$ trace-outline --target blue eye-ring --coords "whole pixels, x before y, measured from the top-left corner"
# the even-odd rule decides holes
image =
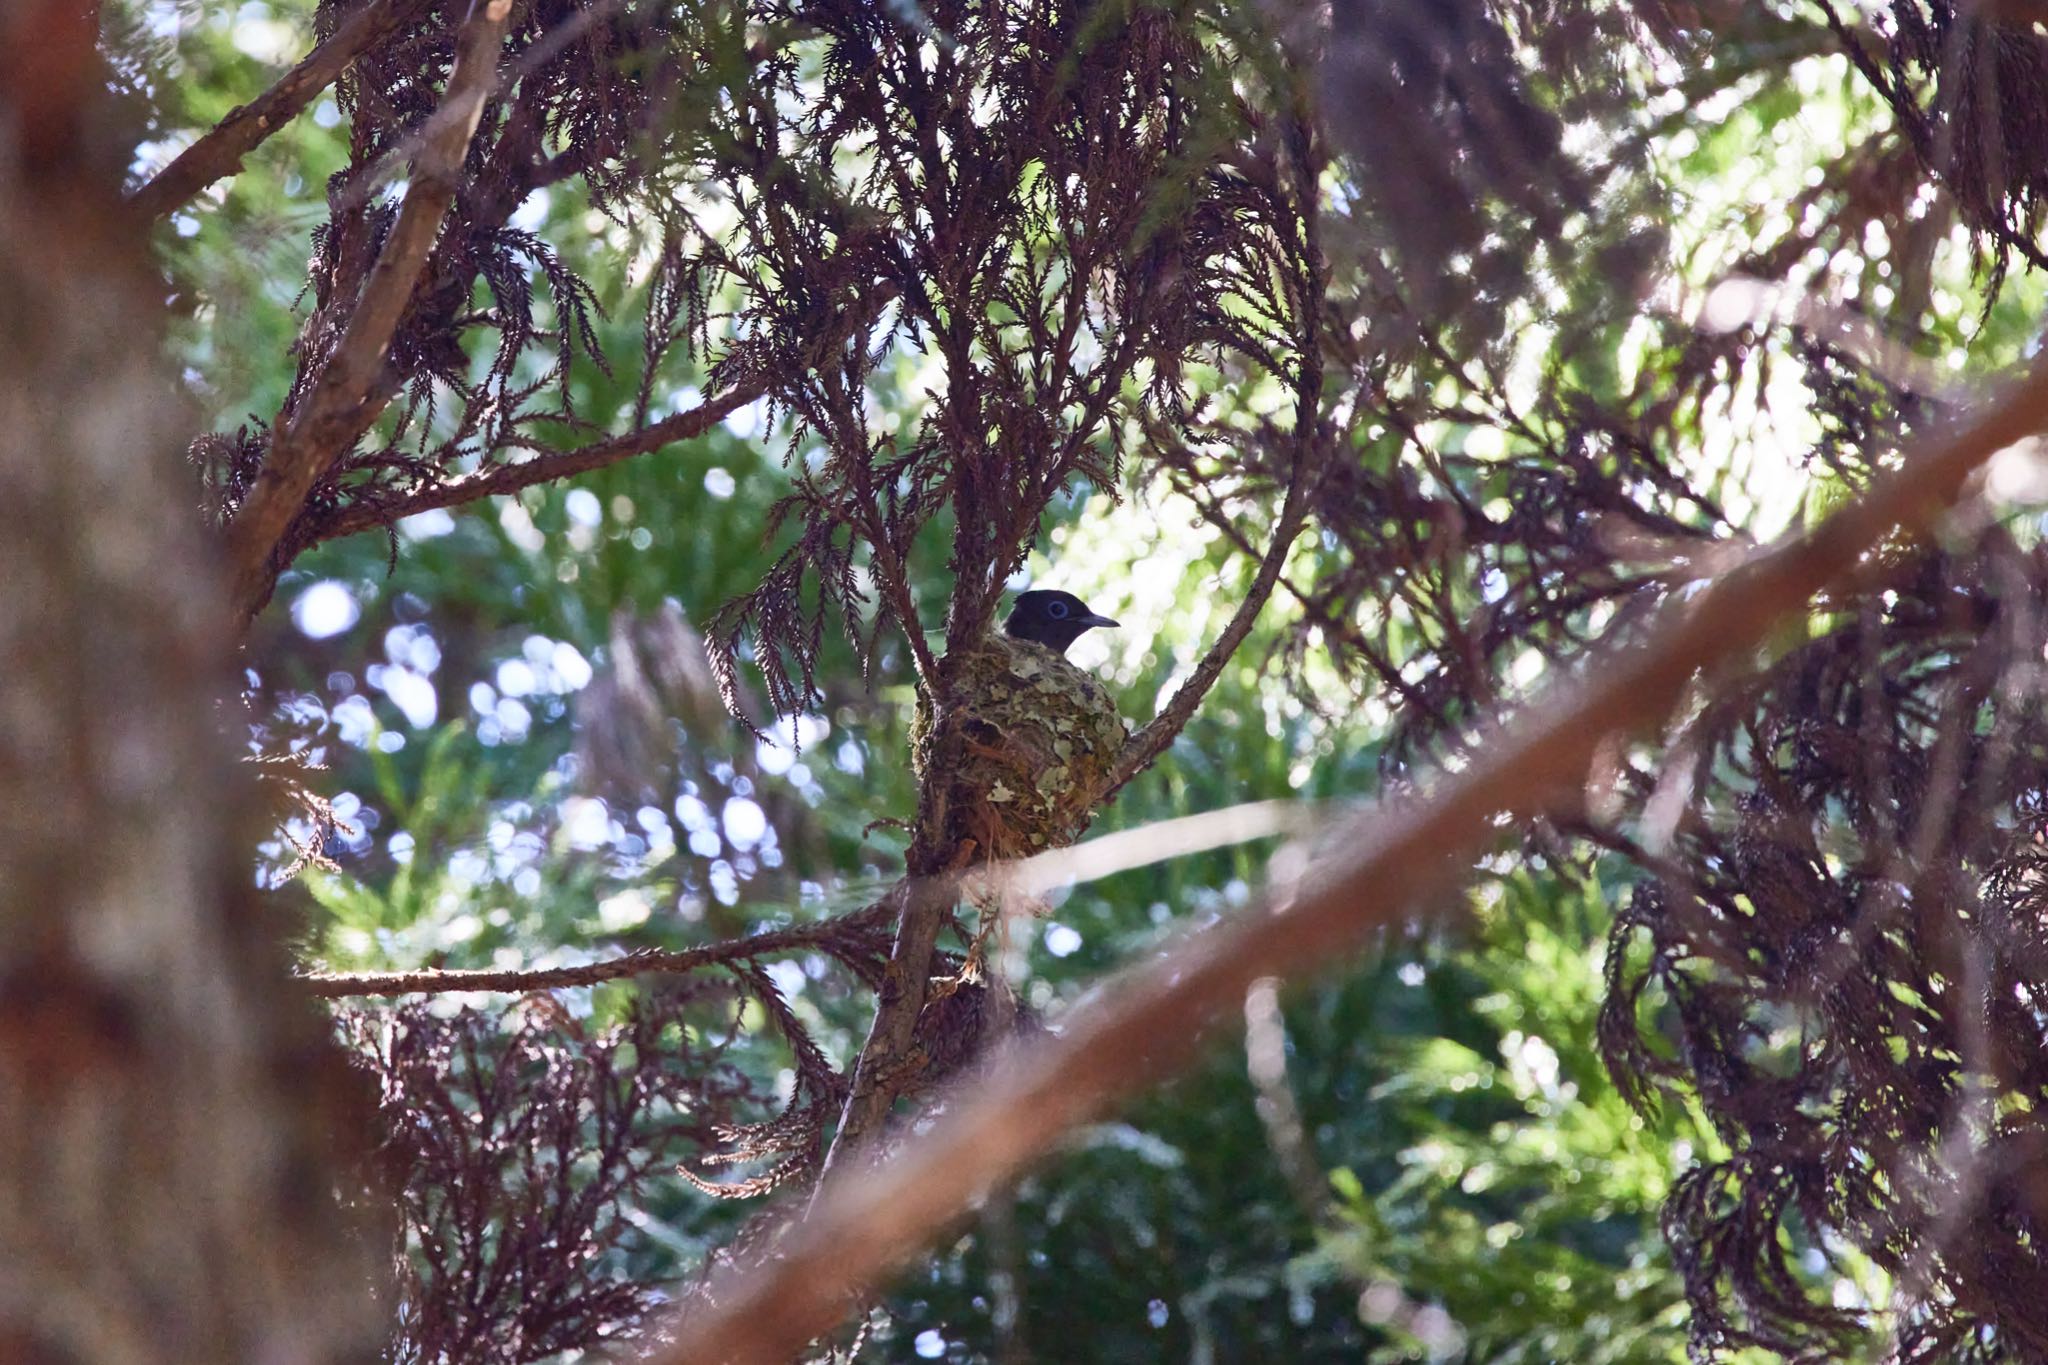
[[[1047,614],[1054,619],[1065,619],[1069,613],[1069,607],[1062,601],[1053,601],[1047,605]]]

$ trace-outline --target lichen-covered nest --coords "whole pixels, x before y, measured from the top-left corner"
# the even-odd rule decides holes
[[[1071,843],[1086,827],[1126,737],[1125,726],[1107,689],[1059,654],[1037,643],[996,635],[954,660],[955,702],[947,717],[959,740],[949,779],[946,830],[954,844],[974,840],[970,863],[1012,858]],[[912,763],[921,780],[942,748],[928,700],[920,695],[912,731]]]

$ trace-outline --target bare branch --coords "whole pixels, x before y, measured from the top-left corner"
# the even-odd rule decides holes
[[[1157,715],[1130,738],[1121,751],[1101,799],[1106,802],[1164,752],[1192,718],[1199,705],[1251,631],[1279,579],[1287,557],[1304,526],[1308,510],[1307,472],[1313,461],[1309,453],[1315,438],[1311,432],[1301,435],[1294,472],[1270,540],[1253,580],[1224,631],[1220,633],[1198,664]]]
[[[295,979],[312,996],[328,999],[463,991],[530,992],[591,985],[640,975],[675,974],[802,949],[848,948],[858,932],[879,926],[883,918],[878,904],[837,918],[686,950],[644,950],[597,962],[554,968],[443,970],[379,973],[307,973]]]
[[[1105,1111],[1116,1099],[1191,1062],[1203,1030],[1238,1008],[1251,984],[1263,977],[1296,977],[1327,968],[1428,897],[1459,881],[1468,858],[1497,835],[1502,816],[1531,816],[1579,804],[1594,753],[1615,733],[1659,723],[1701,667],[1740,656],[1817,592],[1855,577],[1863,556],[1896,529],[1926,530],[1955,498],[1966,477],[1990,455],[2048,426],[2048,360],[1973,423],[1919,444],[1902,466],[1820,525],[1756,554],[1700,592],[1667,604],[1641,643],[1604,652],[1482,746],[1464,771],[1440,776],[1424,798],[1381,806],[1355,821],[1329,854],[1258,907],[1129,972],[1067,1018],[1055,1040],[1017,1051],[987,1083],[960,1096],[926,1134],[869,1174],[832,1183],[767,1265],[719,1279],[677,1343],[645,1358],[660,1365],[730,1365],[785,1360],[841,1317],[852,1297],[904,1262],[989,1188],[1017,1176],[1065,1132]]]
[[[1309,1138],[1288,1072],[1286,1026],[1279,1000],[1279,983],[1269,977],[1255,982],[1244,998],[1247,1073],[1259,1097],[1254,1108],[1266,1133],[1268,1145],[1304,1216],[1319,1226],[1329,1221],[1331,1199],[1328,1179]]]
[[[257,99],[230,112],[129,197],[129,202],[150,221],[176,210],[214,182],[236,173],[247,155],[296,116],[339,77],[359,54],[424,10],[423,0],[371,0]]]
[[[308,545],[383,526],[424,511],[452,507],[599,469],[700,435],[733,412],[760,397],[765,388],[758,383],[739,387],[633,432],[571,450],[542,454],[518,464],[495,463],[442,483],[421,486],[383,503],[367,497],[354,502],[310,527]]]
[[[228,534],[232,597],[238,619],[246,624],[270,597],[278,567],[274,561],[279,544],[318,478],[369,426],[379,405],[366,402],[459,184],[464,157],[487,100],[496,89],[495,69],[512,0],[472,0],[439,114],[442,125],[422,147],[402,209],[370,273],[344,333],[301,408],[282,429]]]

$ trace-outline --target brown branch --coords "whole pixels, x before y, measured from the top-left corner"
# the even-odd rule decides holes
[[[238,171],[246,155],[287,124],[340,76],[357,56],[424,10],[422,0],[374,0],[348,17],[334,33],[254,101],[234,109],[131,195],[128,202],[151,221],[179,208],[211,184]]]
[[[1384,684],[1399,694],[1404,705],[1421,714],[1441,715],[1439,710],[1423,698],[1419,690],[1382,654],[1380,648],[1364,638],[1357,626],[1330,611],[1317,597],[1283,572],[1276,583],[1292,597],[1309,622],[1352,649],[1376,674]],[[1196,481],[1192,480],[1179,491],[1193,503],[1201,517],[1247,556],[1259,553],[1251,540],[1232,522],[1217,501],[1202,494]]]
[[[1702,667],[1748,652],[1817,592],[1854,575],[1862,556],[1898,528],[1924,530],[1953,501],[1968,474],[1995,452],[2048,427],[2048,358],[1967,427],[1920,442],[1901,466],[1810,532],[1785,538],[1694,595],[1667,603],[1640,644],[1604,651],[1474,752],[1465,771],[1440,776],[1423,799],[1383,805],[1363,817],[1292,885],[1274,889],[1264,903],[1130,972],[1069,1015],[1055,1040],[1016,1051],[988,1082],[958,1096],[928,1132],[868,1174],[831,1183],[766,1265],[720,1277],[676,1344],[646,1357],[657,1365],[737,1365],[784,1360],[839,1320],[851,1299],[907,1260],[989,1188],[1017,1176],[1068,1130],[1103,1113],[1115,1100],[1190,1063],[1202,1032],[1239,1006],[1253,981],[1325,971],[1426,898],[1459,881],[1471,857],[1498,835],[1502,815],[1531,816],[1577,804],[1596,751],[1615,733],[1656,726]]]
[[[879,904],[837,918],[685,950],[643,950],[596,962],[555,968],[437,970],[379,973],[307,973],[294,978],[311,996],[327,999],[462,991],[529,992],[584,986],[641,975],[674,974],[807,948],[830,950],[841,940],[862,929],[878,927],[882,921]]]
[[[1317,160],[1297,160],[1292,166],[1306,262],[1296,290],[1298,371],[1295,377],[1292,451],[1285,494],[1268,546],[1250,585],[1228,624],[1160,712],[1131,737],[1120,752],[1100,799],[1106,803],[1164,752],[1187,725],[1200,704],[1251,631],[1281,575],[1288,555],[1307,521],[1310,492],[1329,454],[1330,436],[1323,423],[1324,348],[1327,342],[1326,264],[1321,253],[1318,220]],[[1300,105],[1296,105],[1297,129],[1310,126]]]
[[[513,493],[528,487],[589,472],[699,436],[733,412],[762,396],[766,386],[758,382],[736,388],[633,432],[571,450],[546,453],[516,464],[495,463],[446,481],[417,487],[388,502],[359,499],[312,524],[305,543],[309,545],[388,525],[419,512],[462,505],[488,496]]]
[[[494,970],[425,970],[383,973],[304,973],[295,979],[315,997],[332,998],[465,991],[526,992],[587,985],[644,974],[677,973],[804,948],[844,948],[850,936],[885,925],[895,894],[888,896],[859,910],[821,921],[687,950],[645,950],[598,962],[565,967]],[[1001,897],[1005,903],[1023,903],[1055,887],[1093,880],[1189,854],[1285,834],[1303,834],[1328,827],[1315,807],[1296,801],[1264,801],[1160,821],[1006,863],[977,868],[978,890]]]
[[[1121,750],[1100,800],[1107,802],[1163,753],[1190,721],[1201,702],[1252,629],[1280,577],[1287,557],[1306,522],[1311,469],[1318,466],[1321,441],[1312,415],[1308,429],[1298,432],[1292,474],[1270,541],[1251,584],[1228,623],[1194,669],[1152,721],[1135,733]]]
[[[858,1059],[846,1104],[823,1166],[825,1176],[862,1149],[866,1138],[882,1126],[898,1094],[928,984],[926,977],[949,911],[959,896],[962,873],[956,871],[904,880],[887,903],[904,905],[888,967],[883,976],[875,1018]],[[1263,802],[1167,820],[1012,862],[980,865],[971,872],[977,897],[991,895],[1010,913],[1053,887],[1092,879],[1201,850],[1282,834],[1300,834],[1320,825],[1320,817],[1310,808],[1292,802]]]
[[[341,338],[300,409],[282,429],[228,533],[232,598],[239,622],[246,624],[268,599],[274,587],[279,545],[320,475],[367,430],[381,404],[367,401],[458,187],[464,158],[488,98],[496,90],[495,69],[512,0],[473,0],[458,40],[455,60],[436,120],[441,124],[414,162],[410,189]]]
[[[847,1098],[821,1169],[820,1194],[826,1187],[822,1182],[843,1166],[858,1170],[857,1156],[874,1150],[870,1138],[880,1130],[907,1078],[906,1067],[915,1039],[915,1030],[928,992],[930,968],[947,915],[958,896],[957,879],[947,876],[906,879],[887,903],[900,909],[897,933],[877,992],[876,1015],[855,1063]]]

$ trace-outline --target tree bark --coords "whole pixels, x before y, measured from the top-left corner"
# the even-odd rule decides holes
[[[232,652],[227,596],[198,519],[198,490],[181,473],[180,412],[159,372],[157,314],[163,290],[146,253],[143,218],[118,197],[130,145],[107,121],[89,8],[56,0],[0,0],[0,519],[0,1099],[0,1358],[9,1361],[336,1361],[374,1358],[382,1333],[370,1293],[373,1240],[354,1235],[337,1195],[336,1134],[353,1130],[369,1104],[319,1016],[288,984],[283,917],[252,885],[252,795],[222,731]]]

